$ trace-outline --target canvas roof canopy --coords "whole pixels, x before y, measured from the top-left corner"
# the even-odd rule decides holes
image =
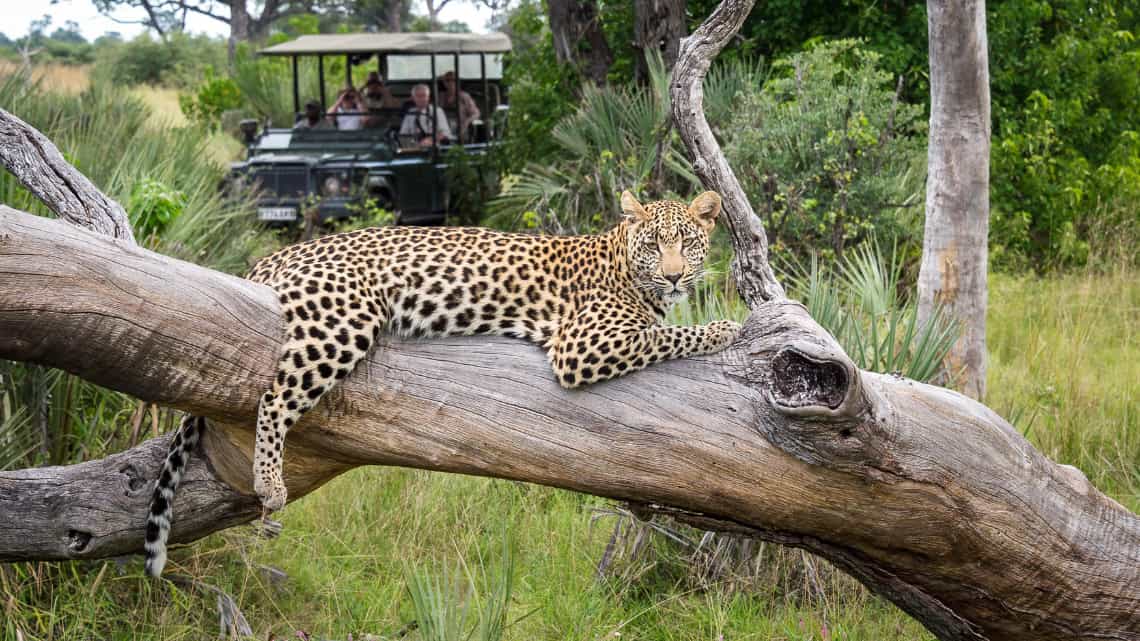
[[[509,38],[503,33],[476,34],[464,33],[424,32],[420,33],[369,33],[308,35],[261,50],[260,55],[287,56],[342,54],[407,53],[502,53],[512,50]]]

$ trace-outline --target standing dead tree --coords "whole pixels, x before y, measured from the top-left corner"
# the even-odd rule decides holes
[[[930,318],[938,305],[944,305],[961,324],[964,330],[947,359],[948,370],[962,376],[961,387],[971,398],[984,399],[986,368],[985,328],[986,324],[989,198],[990,105],[985,8],[984,0],[955,1],[929,0],[928,5],[931,106],[924,242],[918,285],[920,319]]]
[[[521,342],[486,337],[415,342],[390,338],[291,433],[285,479],[294,500],[355,465],[385,464],[523,480],[646,504],[704,528],[733,531],[803,548],[827,558],[921,621],[941,639],[1140,639],[1140,518],[1096,490],[1078,470],[1049,461],[990,409],[952,391],[860,370],[797,302],[786,300],[767,266],[762,231],[703,122],[700,82],[710,61],[738,28],[752,2],[728,0],[683,44],[672,87],[677,125],[707,186],[722,192],[737,258],[733,273],[752,310],[739,342],[720,354],[663,364],[634,375],[569,393],[554,383],[540,349]],[[251,491],[250,456],[258,395],[269,383],[280,341],[281,313],[270,289],[140,249],[130,243],[0,206],[0,357],[60,367],[102,385],[211,418],[179,494],[173,539],[187,542],[257,516],[258,504]],[[99,558],[141,550],[150,483],[160,467],[167,436],[116,455],[79,465],[0,472],[0,560]],[[5,127],[19,122],[0,111]]]

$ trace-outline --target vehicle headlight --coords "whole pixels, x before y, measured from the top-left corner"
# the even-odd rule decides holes
[[[347,185],[340,177],[333,175],[325,177],[321,185],[321,193],[326,196],[335,196],[341,194],[342,190],[347,192]]]

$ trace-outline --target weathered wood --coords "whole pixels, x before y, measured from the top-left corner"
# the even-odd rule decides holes
[[[929,318],[940,305],[962,324],[963,331],[947,359],[947,370],[961,377],[959,388],[973,398],[984,399],[986,374],[985,334],[987,294],[990,137],[990,105],[985,8],[984,0],[955,1],[929,0],[928,5],[931,105],[924,239],[918,286],[920,321]]]
[[[738,31],[752,7],[754,0],[724,0],[694,33],[681,41],[680,56],[673,70],[671,92],[673,121],[691,157],[694,171],[706,187],[720,193],[723,203],[722,214],[732,241],[735,255],[732,266],[732,274],[741,295],[752,309],[767,301],[784,297],[784,292],[767,261],[768,245],[763,225],[753,210],[720,148],[704,116],[703,107],[703,81],[714,58]]]
[[[82,174],[74,169],[63,157],[53,143],[37,130],[0,107],[0,164],[10,172],[31,192],[59,216],[77,225],[132,243],[134,239],[127,214],[119,203],[107,197]]]
[[[355,464],[386,464],[516,479],[678,509],[691,521],[803,547],[832,560],[915,616],[943,639],[1140,639],[1140,519],[1097,491],[1075,470],[1051,463],[989,409],[948,390],[859,371],[797,303],[780,299],[757,307],[737,345],[720,354],[662,364],[625,378],[569,392],[555,384],[540,348],[520,341],[484,338],[413,341],[382,339],[378,351],[289,435],[286,475],[291,497],[298,497]],[[255,516],[249,458],[257,396],[272,374],[281,320],[270,289],[4,208],[0,212],[0,357],[62,367],[104,385],[211,417],[199,463],[177,498],[174,539],[185,541]],[[23,524],[17,534],[0,529],[0,559],[91,558],[141,549],[147,484],[160,467],[163,438],[99,463],[0,474],[0,521]],[[211,470],[221,481],[199,481]]]

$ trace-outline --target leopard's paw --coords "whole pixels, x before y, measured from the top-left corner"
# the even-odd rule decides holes
[[[254,488],[265,510],[269,512],[273,512],[281,509],[287,503],[287,490],[280,476],[257,474],[255,476]]]
[[[713,353],[723,350],[734,342],[739,334],[742,328],[741,324],[730,320],[718,320],[708,323],[705,327],[706,329],[702,353]]]

